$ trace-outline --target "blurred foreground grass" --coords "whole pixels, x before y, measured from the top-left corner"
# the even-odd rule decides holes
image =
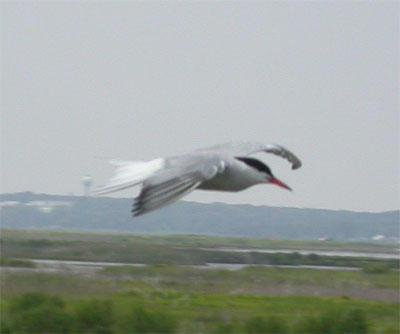
[[[269,297],[195,293],[187,293],[157,290],[141,292],[133,290],[129,293],[117,294],[108,297],[100,296],[88,298],[64,298],[38,293],[23,294],[2,302],[2,333],[168,333],[338,333],[398,333],[398,305],[391,303],[382,303],[352,300],[345,298],[285,297]]]
[[[0,288],[2,297],[0,302],[2,333],[233,333],[369,333],[386,334],[399,332],[399,279],[396,260],[385,261],[321,256],[302,256],[298,253],[284,254],[226,253],[200,250],[201,247],[214,248],[222,247],[265,248],[282,247],[288,249],[314,248],[387,252],[393,252],[392,247],[362,244],[313,243],[189,236],[173,236],[167,237],[44,232],[2,231],[1,238],[2,251]],[[356,266],[365,268],[360,271],[344,271],[251,267],[236,271],[192,268],[181,264],[201,264],[211,262],[238,263],[320,264]],[[48,268],[46,272],[41,266],[19,258],[35,258],[148,263],[145,267],[119,266],[75,271],[68,267]]]
[[[44,294],[24,294],[9,300],[2,305],[2,333],[160,333],[330,333],[398,333],[398,309],[396,305],[388,303],[354,301],[343,298],[283,297],[265,297],[192,293],[182,293],[162,291],[147,292],[146,296],[134,292],[104,297],[71,299],[56,297]]]
[[[336,272],[290,269],[279,269],[256,267],[243,269],[239,271],[209,270],[163,265],[144,267],[108,267],[91,276],[36,273],[3,273],[1,283],[2,298],[1,307],[4,332],[17,333],[145,333],[149,332],[204,333],[271,333],[271,327],[278,333],[399,333],[399,303],[363,300],[363,295],[375,290],[378,295],[387,290],[394,295],[398,289],[396,274],[368,274],[361,272]],[[40,300],[51,298],[56,295],[62,306],[58,308],[43,306]],[[360,289],[360,300],[344,295],[353,288]],[[43,328],[34,320],[42,317],[51,323],[46,325],[56,329]],[[38,303],[29,302],[29,293],[42,293]],[[355,332],[352,326],[357,323],[363,332]],[[338,297],[326,297],[330,294],[334,296],[336,290]],[[22,309],[14,308],[18,302]],[[54,316],[55,321],[49,321]]]

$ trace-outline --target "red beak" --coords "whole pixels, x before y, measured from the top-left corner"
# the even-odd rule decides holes
[[[270,180],[269,178],[269,183],[271,183],[281,187],[290,191],[292,191],[292,189],[287,185],[278,179],[274,177],[273,176]]]

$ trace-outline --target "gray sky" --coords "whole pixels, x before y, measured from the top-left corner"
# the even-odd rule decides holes
[[[377,211],[398,209],[400,200],[399,94],[399,3],[394,1],[165,1],[161,2],[131,1],[55,1],[3,2],[1,6],[1,192],[31,191],[56,194],[81,193],[80,177],[89,172],[97,184],[104,183],[113,170],[98,157],[141,160],[176,154],[227,141],[254,140],[284,144],[302,159],[304,168],[291,172],[289,164],[274,156],[260,155],[277,176],[294,188],[293,193],[271,186],[257,186],[238,194],[196,191],[185,199],[193,201],[239,203],[262,205]],[[119,196],[132,196],[134,191],[126,191]]]

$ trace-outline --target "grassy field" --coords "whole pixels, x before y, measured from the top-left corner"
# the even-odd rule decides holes
[[[40,232],[2,231],[1,239],[3,255],[0,284],[2,333],[242,333],[399,333],[399,278],[397,270],[380,270],[342,271],[249,267],[236,271],[196,268],[180,264],[203,263],[211,258],[233,263],[244,259],[232,254],[209,251],[204,253],[197,248],[239,247],[248,248],[272,246],[275,241],[264,240],[234,239],[190,236],[167,237],[133,236]],[[14,260],[14,257],[35,258],[51,258],[125,262],[136,262],[140,259],[149,265],[143,267],[121,266],[100,268],[94,271],[73,271],[68,268],[46,272],[29,261]],[[346,249],[386,252],[392,252],[391,247],[359,244],[341,246]],[[317,244],[311,245],[276,241],[284,248],[298,249],[314,247],[318,249]],[[384,266],[389,269],[390,262],[367,264]],[[338,248],[337,244],[329,245],[323,243],[323,247]],[[299,263],[308,259],[295,256]],[[247,258],[248,262],[258,258]],[[357,263],[362,259],[351,259]]]
[[[231,248],[260,249],[281,249],[338,250],[389,253],[396,253],[399,245],[394,245],[382,243],[371,243],[353,242],[349,243],[332,241],[306,241],[280,240],[245,238],[225,237],[218,237],[194,235],[146,235],[95,233],[82,233],[58,232],[25,230],[7,230],[0,230],[1,239],[6,240],[41,240],[43,239],[55,241],[73,241],[117,243],[147,244],[163,246],[195,248],[218,248],[222,247]]]
[[[144,236],[68,233],[37,231],[2,231],[0,240],[3,258],[25,258],[94,261],[155,264],[183,264],[200,265],[208,263],[227,263],[285,265],[310,265],[360,267],[370,264],[384,264],[390,268],[399,268],[399,261],[392,259],[354,258],[335,256],[320,256],[315,254],[303,255],[295,252],[299,249],[322,250],[354,250],[363,251],[369,254],[376,252],[394,253],[394,247],[375,244],[362,244],[323,242],[312,242],[308,244],[304,242],[264,240],[241,238],[222,238],[198,236]],[[242,253],[217,250],[222,247],[257,249],[293,249],[293,254],[272,254],[253,252]]]
[[[359,273],[351,273],[316,271],[279,270],[260,268],[245,269],[237,272],[205,270],[167,266],[153,266],[140,268],[108,268],[91,277],[36,273],[3,273],[1,282],[2,298],[1,308],[6,319],[11,317],[9,313],[16,299],[27,293],[39,292],[49,296],[59,296],[64,303],[66,315],[73,316],[84,303],[94,303],[96,299],[108,304],[112,311],[105,311],[110,323],[109,332],[120,333],[124,317],[138,308],[157,315],[153,315],[158,323],[157,317],[172,319],[174,324],[172,332],[185,333],[213,333],[222,329],[229,332],[253,332],[246,329],[247,324],[264,318],[267,327],[271,317],[281,323],[287,332],[299,332],[305,321],[323,322],[324,317],[343,317],[352,312],[361,312],[369,333],[399,333],[398,319],[399,304],[395,302],[383,302],[355,299],[345,295],[336,297],[312,296],[315,292],[329,294],[327,288],[333,283],[336,290],[343,292],[343,285],[351,284],[355,287],[360,284],[365,286],[364,292],[371,290],[398,289],[398,283],[395,278],[385,275],[367,275]],[[294,295],[278,295],[284,292],[282,289],[291,289]],[[309,283],[314,285],[314,290],[310,289]],[[346,330],[339,333],[351,333]],[[151,327],[152,319],[147,325]],[[326,324],[330,329],[332,325]]]

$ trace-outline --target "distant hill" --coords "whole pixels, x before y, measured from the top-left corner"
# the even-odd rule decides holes
[[[101,231],[124,232],[147,234],[194,234],[226,236],[257,237],[279,239],[298,239],[307,240],[325,238],[336,240],[370,240],[376,235],[384,236],[377,238],[389,241],[398,241],[400,236],[399,229],[400,211],[392,211],[380,213],[365,213],[316,209],[271,207],[267,206],[233,205],[218,203],[206,204],[182,201],[138,218],[132,218],[130,214],[132,199],[99,197],[58,196],[25,192],[26,193],[0,194],[1,216],[1,227],[12,229],[52,229],[74,231]]]

